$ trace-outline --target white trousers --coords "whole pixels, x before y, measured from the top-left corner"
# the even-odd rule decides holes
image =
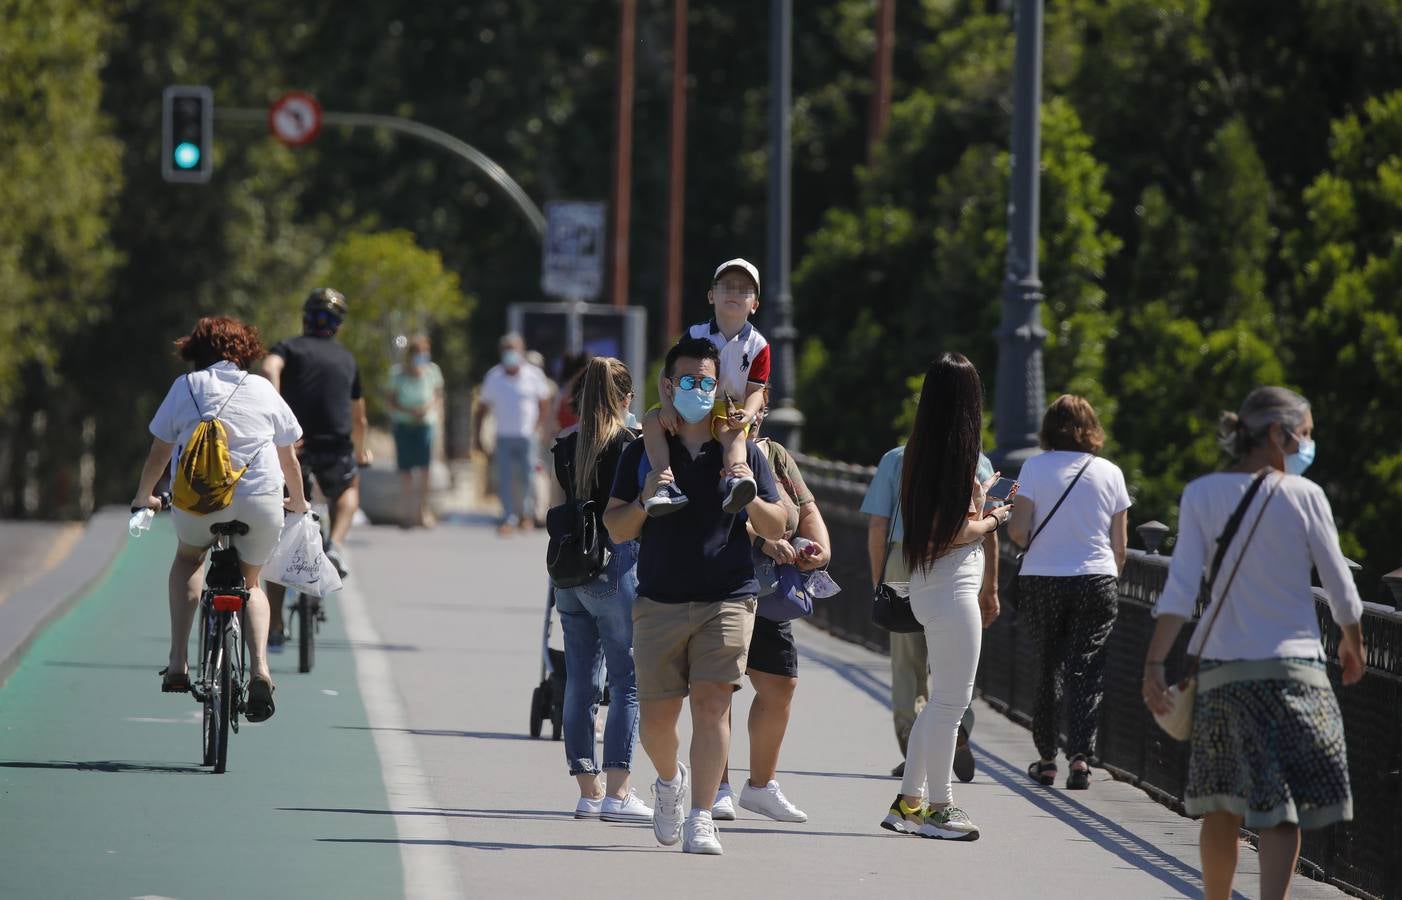
[[[924,627],[931,676],[929,698],[918,716],[910,735],[902,791],[906,796],[927,795],[931,803],[952,803],[951,774],[959,723],[971,700],[981,646],[982,629],[978,598],[983,579],[984,557],[981,541],[954,548],[935,561],[927,572],[911,572],[910,599],[913,614]]]

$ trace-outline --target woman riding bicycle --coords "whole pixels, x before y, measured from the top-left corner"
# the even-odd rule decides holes
[[[284,518],[284,484],[290,495],[289,510],[298,514],[308,511],[299,464],[293,448],[303,432],[288,405],[265,378],[247,373],[250,364],[265,354],[256,329],[230,317],[201,318],[191,333],[176,342],[177,356],[193,365],[194,371],[175,380],[148,427],[154,439],[131,507],[161,509],[161,500],[154,495],[157,483],[204,416],[215,416],[224,427],[232,470],[245,468],[229,507],[203,516],[176,509],[172,514],[179,543],[169,574],[171,641],[168,666],[163,675],[162,692],[189,692],[188,655],[189,636],[202,589],[204,556],[215,540],[210,526],[235,520],[247,525],[247,534],[232,536],[248,591],[246,632],[252,672],[245,709],[246,719],[258,723],[274,715],[273,687],[266,654],[270,608],[259,581],[260,571],[278,542]]]

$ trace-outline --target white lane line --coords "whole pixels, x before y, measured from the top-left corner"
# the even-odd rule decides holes
[[[339,593],[338,606],[343,612],[348,640],[352,648],[360,694],[363,699],[391,809],[415,814],[393,816],[400,843],[405,897],[411,900],[461,897],[457,870],[452,858],[449,829],[444,818],[420,813],[437,807],[408,730],[404,709],[394,684],[389,656],[357,589],[348,585]]]

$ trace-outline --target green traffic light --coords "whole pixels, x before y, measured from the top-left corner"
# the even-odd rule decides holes
[[[178,168],[186,170],[196,169],[199,165],[201,156],[200,148],[191,142],[182,142],[173,149],[173,161]]]

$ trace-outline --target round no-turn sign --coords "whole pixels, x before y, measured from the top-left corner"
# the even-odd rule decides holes
[[[291,91],[280,96],[269,109],[269,127],[276,138],[290,146],[305,145],[315,139],[320,131],[322,119],[322,109],[315,97],[309,93],[301,91]]]

